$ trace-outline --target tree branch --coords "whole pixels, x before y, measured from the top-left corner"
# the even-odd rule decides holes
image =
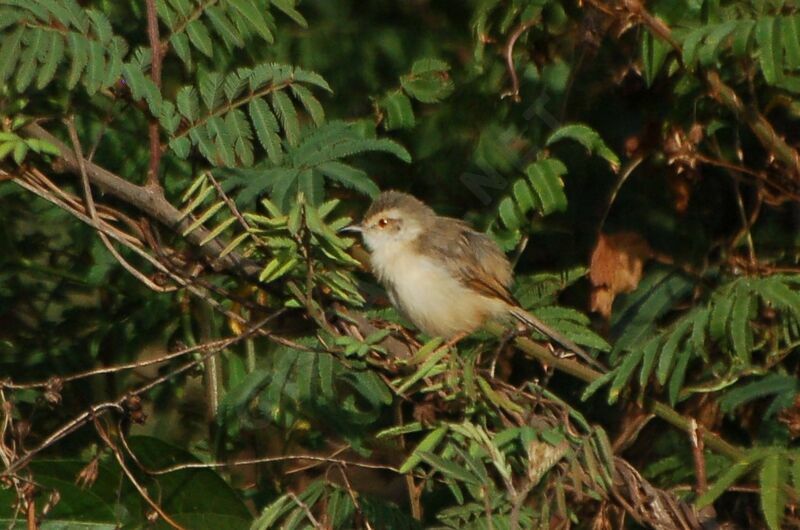
[[[161,86],[161,75],[163,55],[159,34],[158,19],[155,0],[146,0],[148,36],[151,48],[151,78],[160,92]],[[164,194],[159,182],[159,174],[160,160],[162,154],[159,133],[160,128],[158,120],[155,116],[150,116],[148,127],[150,157],[146,181],[146,186],[154,191]]]
[[[132,206],[152,219],[179,233],[191,224],[191,220],[187,218],[181,219],[181,212],[167,201],[160,190],[136,185],[109,171],[89,161],[84,161],[84,166],[90,182],[109,194]],[[201,253],[211,259],[215,268],[219,270],[229,270],[256,282],[261,269],[257,264],[232,253],[221,259],[217,257],[227,245],[226,241],[216,238],[201,246],[201,241],[208,235],[208,231],[202,228],[198,228],[187,235],[188,241],[197,246]],[[44,140],[56,146],[61,153],[61,159],[54,164],[54,169],[63,168],[75,174],[80,175],[80,165],[74,151],[49,132],[37,124],[28,124],[22,130],[27,136]]]

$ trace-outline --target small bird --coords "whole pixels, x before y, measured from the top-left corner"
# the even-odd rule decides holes
[[[527,326],[537,330],[596,367],[603,367],[582,349],[523,309],[509,291],[513,278],[512,268],[507,258],[491,237],[475,230],[462,220],[438,215],[428,206],[411,195],[396,191],[384,191],[376,198],[366,213],[360,225],[350,225],[346,230],[360,232],[369,251],[373,273],[386,289],[393,305],[410,319],[414,325],[427,334],[448,339],[474,331],[488,321],[506,321],[512,317]]]

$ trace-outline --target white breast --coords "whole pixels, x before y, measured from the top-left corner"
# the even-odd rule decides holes
[[[404,248],[402,252],[389,253],[384,250],[373,252],[371,261],[375,274],[389,292],[393,302],[415,325],[427,334],[448,338],[460,332],[473,330],[483,324],[487,317],[502,312],[505,306],[502,302],[484,297],[465,287],[444,268],[440,264]]]

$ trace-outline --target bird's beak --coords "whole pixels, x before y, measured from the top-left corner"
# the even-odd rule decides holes
[[[342,228],[338,231],[343,232],[363,232],[363,228],[361,225],[355,224],[354,225],[350,225]]]

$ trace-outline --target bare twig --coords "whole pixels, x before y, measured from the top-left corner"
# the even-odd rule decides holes
[[[261,328],[278,315],[273,314],[252,325],[241,334],[220,342],[203,355],[184,364],[122,396],[115,400],[93,405],[83,412],[57,429],[34,448],[12,462],[0,473],[0,477],[10,476],[26,465],[38,454],[66,436],[84,426],[95,418],[104,414],[110,410],[124,411],[124,404],[132,397],[139,396],[202,363],[207,357],[215,355],[221,351],[262,331]]]
[[[182,526],[172,519],[149,495],[146,489],[138,481],[126,464],[124,457],[119,449],[113,442],[100,423],[99,418],[94,418],[94,422],[95,428],[99,436],[105,444],[113,453],[122,471],[140,495],[151,508],[168,524],[177,530],[186,530]]]
[[[311,522],[315,529],[321,530],[325,530],[322,526],[317,520],[312,513],[308,505],[301,500],[293,493],[289,491],[288,495],[304,512],[309,520]]]
[[[689,436],[691,444],[696,476],[696,492],[698,496],[703,494],[707,490],[708,484],[707,485],[706,468],[704,454],[704,447],[702,435],[702,427],[697,424],[696,420],[693,417],[690,421],[690,427]]]
[[[113,239],[123,244],[151,263],[156,268],[195,296],[204,300],[216,310],[232,320],[246,325],[247,321],[244,317],[224,307],[216,300],[207,295],[202,288],[196,286],[193,279],[188,279],[176,273],[138,246],[130,243],[115,229],[106,223],[97,223],[81,212],[71,207],[60,199],[32,184],[25,178],[31,176],[28,171],[21,176],[12,177],[13,181],[43,198],[52,202],[86,223],[98,230],[102,230]],[[311,351],[309,348],[289,339],[274,334],[266,330],[259,330],[258,333],[279,344],[302,351]],[[0,177],[9,174],[0,168]]]
[[[521,99],[519,93],[519,80],[513,60],[513,53],[515,44],[522,34],[535,25],[539,19],[532,19],[520,23],[514,30],[510,36],[504,48],[503,54],[505,58],[507,68],[511,81],[511,88],[502,94],[500,98],[511,97],[514,102],[519,102]]]
[[[147,22],[148,37],[151,49],[151,79],[158,89],[161,90],[161,75],[163,54],[159,36],[158,18],[156,8],[156,0],[146,0]],[[159,134],[160,127],[157,117],[151,115],[148,125],[150,156],[146,181],[146,186],[156,193],[163,194],[159,181],[159,169],[162,152]]]
[[[251,465],[269,463],[292,461],[307,461],[316,462],[324,464],[333,464],[347,467],[349,466],[370,469],[391,471],[400,474],[399,468],[389,465],[355,461],[339,458],[314,455],[280,455],[282,456],[265,457],[225,462],[191,462],[179,464],[156,470],[143,469],[146,472],[153,475],[161,475],[188,469],[208,469]]]
[[[226,345],[228,339],[222,339],[181,349],[152,359],[128,363],[119,364],[112,366],[98,368],[63,376],[55,376],[43,381],[36,381],[25,383],[18,383],[11,381],[0,381],[0,388],[5,388],[13,390],[43,388],[50,386],[55,377],[64,383],[110,373],[115,373],[123,371],[137,369],[157,364],[161,364],[173,359],[197,352],[200,352]]]
[[[182,217],[180,211],[167,201],[165,197],[149,188],[136,185],[97,165],[86,161],[84,164],[86,173],[91,183],[140,211],[152,219],[179,233],[186,229],[192,223],[191,219]],[[229,270],[256,281],[262,268],[256,263],[238,256],[235,252],[221,259],[217,258],[228,242],[217,238],[204,245],[199,245],[208,235],[208,231],[201,227],[186,236],[189,242],[197,246],[200,252],[214,261],[216,267]],[[64,168],[76,174],[80,174],[80,165],[73,150],[40,126],[36,124],[28,124],[21,130],[28,136],[44,140],[56,146],[61,154],[61,159],[53,165],[57,168]]]
[[[86,162],[84,159],[82,149],[74,123],[74,119],[70,116],[65,122],[73,145],[73,149],[77,156],[86,206],[92,220],[98,224],[98,215],[92,195],[91,188],[86,171]],[[103,231],[98,230],[97,233],[103,243],[109,251],[120,264],[126,270],[149,288],[157,292],[166,292],[175,289],[158,285],[128,262],[115,248]]]

